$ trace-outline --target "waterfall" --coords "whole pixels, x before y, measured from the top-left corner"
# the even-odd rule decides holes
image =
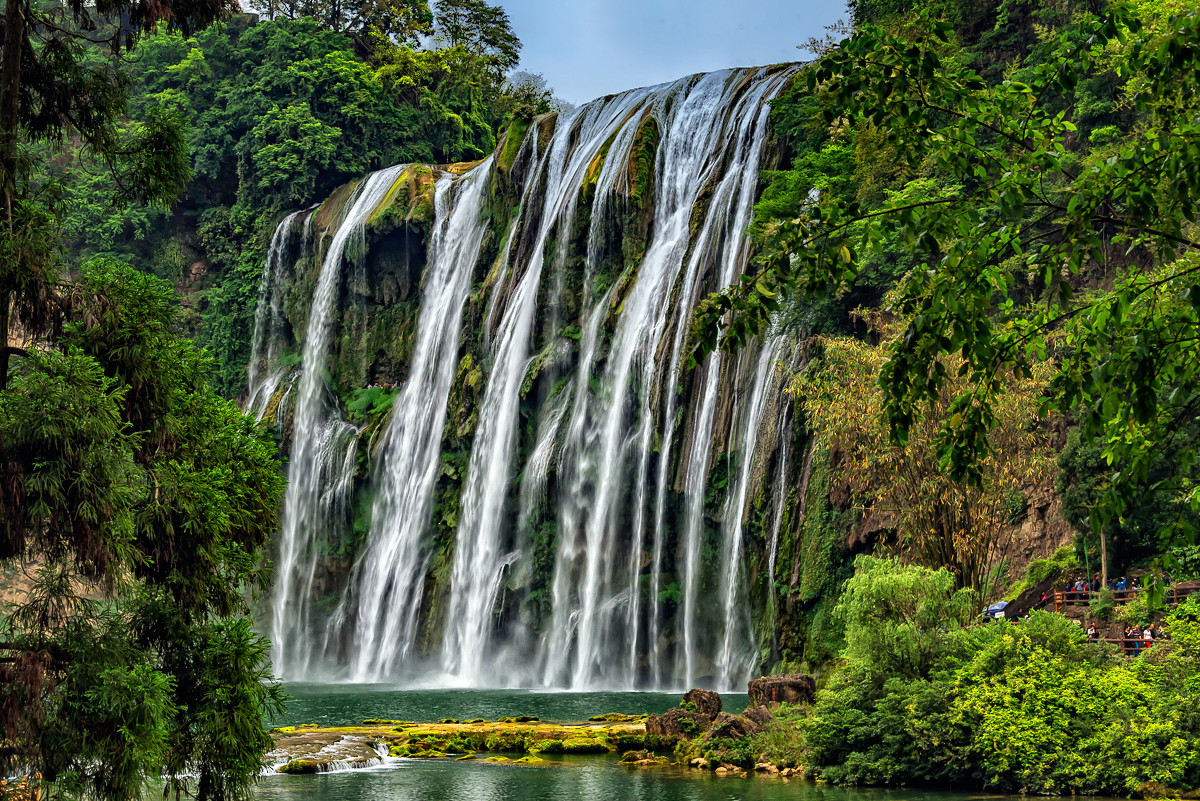
[[[248,391],[247,410],[260,421],[288,368],[276,364],[282,338],[281,326],[285,268],[288,262],[290,238],[295,221],[303,212],[288,214],[277,226],[272,236],[260,281],[259,298],[256,308],[248,373]],[[302,239],[303,247],[307,246],[308,227],[306,225]]]
[[[768,592],[771,628],[773,634],[772,649],[776,649],[775,633],[778,619],[777,596],[775,581],[779,541],[788,493],[788,460],[790,451],[791,439],[789,428],[791,421],[790,413],[791,403],[787,402],[787,385],[786,380],[781,388],[781,408],[778,417],[777,439],[779,454],[779,465],[776,472],[776,480],[774,490],[774,510],[771,527],[771,536],[768,548],[768,565],[767,570]],[[789,367],[795,368],[796,352]]]
[[[259,416],[282,390],[294,397],[289,486],[283,514],[272,629],[277,670],[290,679],[314,676],[318,665],[357,681],[593,689],[674,688],[704,684],[723,691],[737,688],[758,664],[746,584],[747,550],[770,535],[772,568],[783,509],[751,540],[751,494],[767,464],[786,469],[787,459],[763,456],[778,420],[767,418],[782,335],[686,366],[690,321],[702,298],[739,280],[749,266],[749,226],[769,129],[769,103],[796,72],[787,67],[720,71],[614,95],[529,124],[523,142],[457,176],[441,173],[435,183],[415,324],[403,360],[410,370],[382,428],[358,429],[342,418],[324,380],[346,248],[395,182],[399,167],[371,175],[355,190],[325,252],[311,306],[300,373],[285,390],[273,343],[297,216],[280,223],[267,254],[256,318],[250,406]],[[358,487],[372,494],[369,529],[334,611],[322,617],[312,607],[318,553]],[[368,485],[355,487],[360,459],[368,459]],[[471,393],[457,389],[470,371]],[[456,516],[439,511],[458,501]]]
[[[504,553],[501,520],[512,471],[520,389],[529,366],[529,348],[537,296],[544,264],[546,243],[555,227],[569,228],[586,169],[607,138],[612,126],[631,112],[641,93],[633,93],[586,107],[571,119],[560,120],[534,181],[543,184],[544,203],[529,262],[524,269],[500,321],[494,361],[481,409],[462,499],[463,516],[458,531],[451,587],[451,602],[443,654],[443,669],[470,684],[488,680],[483,671],[491,632],[490,620],[503,571],[512,559]],[[560,237],[560,245],[551,256],[561,261],[565,257],[566,237]]]
[[[403,167],[398,166],[375,172],[360,183],[325,252],[310,309],[299,382],[295,392],[292,440],[272,602],[272,660],[278,674],[291,679],[308,677],[315,650],[311,603],[314,579],[319,557],[317,547],[339,515],[343,514],[355,463],[358,429],[341,419],[324,377],[345,252],[353,237],[361,238],[363,225],[391,188]],[[363,258],[361,242],[356,257]]]
[[[741,557],[743,549],[743,521],[759,430],[768,397],[779,340],[772,339],[761,349],[750,391],[746,396],[743,410],[741,460],[737,478],[728,494],[725,515],[725,546],[722,561],[723,638],[716,666],[717,687],[732,688],[745,683],[752,668],[753,645],[747,633],[745,600],[742,593]]]
[[[380,451],[377,473],[379,491],[374,505],[368,544],[356,567],[353,587],[356,606],[351,676],[358,681],[378,681],[389,676],[412,655],[417,612],[421,604],[424,571],[429,555],[426,541],[446,410],[447,396],[456,370],[462,309],[483,236],[482,204],[491,166],[490,159],[456,182],[444,174],[435,185],[435,221],[411,371],[394,404]]]

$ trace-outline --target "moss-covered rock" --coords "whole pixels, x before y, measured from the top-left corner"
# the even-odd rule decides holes
[[[592,736],[581,735],[570,738],[562,742],[562,752],[566,754],[594,754],[605,753],[615,749],[610,748],[607,740]]]

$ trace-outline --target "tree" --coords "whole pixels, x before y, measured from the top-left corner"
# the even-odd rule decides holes
[[[4,619],[0,647],[0,769],[34,766],[63,793],[107,799],[140,798],[145,778],[163,776],[178,793],[192,775],[201,798],[246,798],[269,740],[261,725],[261,714],[279,703],[279,689],[271,683],[265,644],[249,630],[244,592],[254,592],[265,578],[260,558],[282,491],[274,445],[244,415],[210,388],[211,358],[178,337],[178,302],[168,285],[109,260],[93,262],[73,282],[60,278],[59,189],[44,168],[68,140],[108,176],[117,202],[167,205],[190,177],[183,120],[171,104],[145,106],[136,120],[128,120],[122,49],[155,25],[190,33],[237,8],[220,0],[46,4],[7,0],[0,68],[0,332],[0,561],[25,568],[30,591]]]
[[[487,60],[500,75],[518,65],[521,42],[513,31],[506,11],[501,6],[492,6],[481,0],[441,0],[437,3],[436,30],[439,38],[452,47],[462,47],[468,51]]]
[[[110,60],[95,57],[98,45],[108,48],[115,58],[122,48],[131,46],[138,35],[159,25],[188,32],[205,26],[237,9],[236,3],[219,0],[106,0],[93,8],[79,0],[49,5],[23,0],[6,0],[3,41],[0,47],[0,198],[4,202],[0,224],[0,333],[0,391],[7,382],[9,360],[15,349],[8,341],[13,317],[30,333],[41,333],[49,319],[44,306],[55,280],[51,216],[30,197],[29,174],[30,161],[22,157],[21,146],[38,142],[61,143],[68,134],[78,136],[95,157],[108,164],[122,198],[153,203],[170,203],[182,190],[187,178],[186,150],[179,117],[164,111],[149,111],[138,125],[121,136],[116,128],[127,103],[122,79]]]
[[[250,631],[244,592],[261,586],[266,576],[259,555],[273,527],[283,485],[272,442],[230,402],[217,397],[207,382],[212,361],[190,343],[175,338],[179,304],[168,284],[109,260],[86,264],[81,277],[62,297],[57,337],[42,340],[20,359],[9,387],[0,394],[0,558],[35,567],[30,593],[10,612],[0,644],[0,721],[4,766],[33,765],[64,790],[106,799],[139,798],[144,779],[162,774],[177,789],[196,774],[200,798],[246,798],[269,741],[261,726],[261,714],[279,704],[279,689],[270,682],[266,643]]]
[[[353,35],[360,44],[373,47],[379,39],[415,45],[421,37],[433,34],[433,15],[426,0],[268,0],[266,11],[269,19],[280,17],[292,20],[308,17],[318,21],[329,31]]]
[[[807,71],[807,86],[822,99],[826,124],[861,121],[874,125],[907,174],[933,174],[954,190],[943,196],[870,205],[838,195],[804,201],[791,217],[773,222],[763,237],[765,269],[707,302],[695,324],[699,349],[736,344],[760,329],[784,297],[848,287],[869,255],[889,241],[903,241],[918,262],[901,282],[896,307],[908,322],[879,371],[889,429],[900,446],[953,381],[939,361],[953,355],[960,359],[963,382],[947,410],[936,439],[940,464],[955,478],[978,482],[1008,375],[1029,376],[1036,361],[1053,358],[1059,370],[1047,393],[1046,407],[1077,420],[1087,437],[1099,441],[1113,476],[1091,512],[1092,527],[1103,527],[1137,502],[1158,446],[1177,425],[1200,412],[1200,258],[1195,223],[1200,193],[1200,131],[1193,116],[1200,91],[1200,12],[1143,22],[1126,3],[1115,2],[1102,15],[1082,14],[1058,31],[1047,31],[1033,59],[993,84],[955,61],[950,26],[925,20],[911,40],[868,25]],[[1129,131],[1095,129],[1084,140],[1075,121],[1082,80],[1098,73],[1109,77],[1138,118]],[[1184,480],[1159,484],[1155,490],[1175,493],[1194,508],[1200,507],[1200,488]],[[1195,447],[1179,453],[1177,476],[1186,477],[1195,461]],[[1186,540],[1194,534],[1181,518],[1171,532]]]
[[[789,388],[802,399],[808,426],[838,455],[833,471],[868,510],[888,518],[896,531],[895,553],[905,559],[932,569],[948,568],[959,587],[971,588],[979,602],[990,598],[1004,577],[995,570],[1007,556],[1025,493],[1051,476],[1050,444],[1037,414],[1040,391],[1048,382],[1047,365],[1037,365],[1036,378],[1010,380],[1009,391],[997,403],[997,421],[989,436],[989,453],[981,465],[982,479],[977,485],[955,480],[941,470],[934,442],[962,379],[950,379],[937,402],[931,403],[903,446],[892,442],[882,415],[882,392],[875,379],[887,357],[886,345],[874,346],[849,338],[818,338],[815,342],[817,354]],[[936,365],[953,377],[961,362],[948,357]],[[867,315],[887,340],[896,327],[881,325],[878,315]]]
[[[535,114],[567,111],[575,107],[572,104],[554,95],[553,91],[542,74],[523,71],[516,71],[509,75],[506,82],[505,91],[517,104],[528,104]]]
[[[902,564],[897,561],[861,555],[855,560],[855,575],[846,582],[836,613],[846,624],[846,659],[855,663],[878,684],[891,677],[913,679],[926,677],[952,646],[949,640],[951,633],[968,626],[974,618],[976,604],[971,590],[960,587],[950,571]]]

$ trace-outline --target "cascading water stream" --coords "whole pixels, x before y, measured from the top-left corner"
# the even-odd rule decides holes
[[[779,452],[779,465],[777,469],[774,493],[774,513],[771,526],[771,536],[768,551],[768,567],[767,574],[769,586],[768,597],[772,632],[778,617],[777,600],[775,581],[779,541],[788,493],[787,479],[791,440],[789,433],[791,422],[791,404],[781,398],[781,408],[778,417],[777,439]],[[798,349],[793,355],[789,369],[789,373],[795,366],[795,360],[799,352]],[[786,396],[788,389],[785,381],[780,389],[781,395]],[[777,644],[773,641],[772,645],[773,651]]]
[[[259,298],[256,308],[248,373],[248,398],[246,408],[257,420],[261,419],[287,368],[276,364],[281,337],[283,279],[289,254],[289,241],[295,221],[303,212],[298,211],[287,215],[278,225],[272,236],[260,281]],[[306,248],[308,229],[306,225],[302,242]]]
[[[722,563],[722,596],[724,615],[724,628],[721,649],[716,661],[716,681],[719,688],[732,688],[741,685],[750,677],[746,675],[752,668],[752,659],[746,659],[752,648],[746,625],[746,606],[742,591],[741,558],[743,547],[743,525],[758,436],[772,380],[776,354],[780,343],[777,338],[769,341],[760,351],[754,377],[742,411],[741,456],[737,481],[731,484],[725,515],[725,545]]]
[[[315,651],[311,598],[316,565],[314,544],[327,532],[331,516],[342,511],[354,464],[351,451],[356,445],[357,429],[340,418],[323,378],[327,360],[345,251],[353,236],[361,237],[364,224],[404,168],[400,165],[371,174],[359,185],[325,252],[312,302],[293,417],[293,434],[272,604],[273,665],[280,676],[293,679],[307,677]]]
[[[394,404],[380,452],[378,472],[379,493],[374,506],[368,544],[356,567],[352,588],[355,621],[351,676],[357,681],[380,681],[411,656],[424,569],[429,556],[425,536],[428,530],[448,394],[456,370],[462,312],[483,236],[482,202],[492,166],[490,159],[456,182],[444,174],[435,185],[435,223],[410,374]]]
[[[525,266],[501,319],[493,364],[480,410],[462,501],[462,518],[458,531],[451,585],[451,600],[441,662],[446,672],[469,684],[493,680],[483,669],[488,649],[495,598],[505,565],[501,526],[506,496],[510,485],[521,387],[529,365],[528,355],[538,291],[545,260],[546,242],[557,225],[568,231],[586,169],[603,144],[611,127],[631,111],[638,95],[632,93],[609,102],[589,105],[573,118],[560,120],[539,169],[545,200],[529,263]],[[560,238],[563,243],[554,256],[565,258],[565,237]]]

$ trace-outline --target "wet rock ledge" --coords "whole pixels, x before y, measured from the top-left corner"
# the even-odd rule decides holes
[[[407,721],[370,719],[357,726],[322,728],[310,725],[272,729],[275,745],[268,757],[277,772],[301,774],[377,765],[386,757],[471,759],[485,753],[490,761],[516,761],[526,763],[540,761],[539,754],[589,754],[636,751],[653,752],[673,749],[680,737],[669,735],[646,735],[645,717],[614,714],[601,715],[580,724],[545,724],[529,716],[502,718],[498,721],[444,719],[436,723],[415,723]]]

